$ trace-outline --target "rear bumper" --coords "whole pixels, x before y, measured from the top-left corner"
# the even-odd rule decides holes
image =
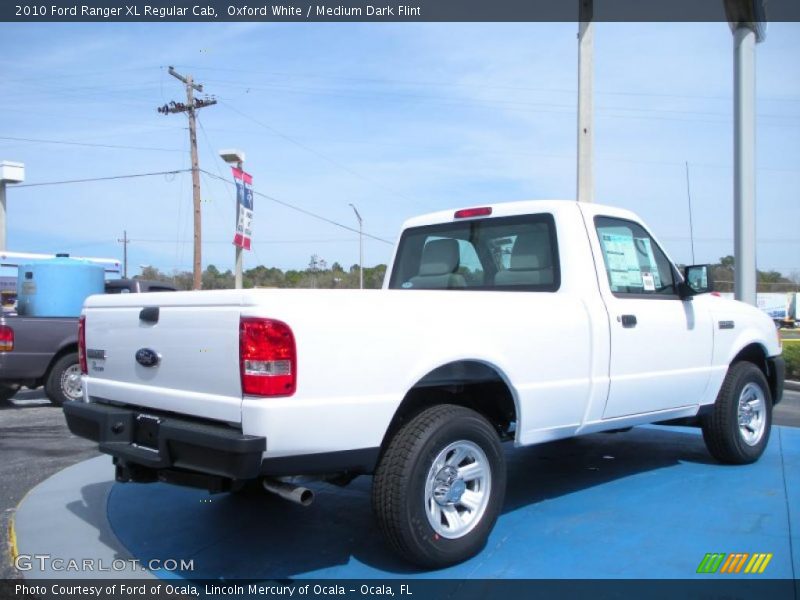
[[[69,429],[73,434],[98,442],[100,451],[114,457],[119,480],[173,480],[187,473],[224,479],[241,480],[258,477],[263,454],[266,449],[266,438],[244,434],[228,426],[194,421],[152,411],[99,403],[67,402],[63,407]],[[190,481],[183,481],[183,485],[193,485]],[[199,481],[200,487],[206,487],[206,483]]]

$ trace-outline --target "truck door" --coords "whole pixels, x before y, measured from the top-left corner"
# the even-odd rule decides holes
[[[598,265],[600,289],[608,311],[610,331],[609,394],[603,415],[604,419],[694,405],[698,404],[709,381],[713,347],[713,329],[711,315],[702,303],[681,299],[676,290],[680,278],[671,262],[646,230],[636,222],[616,217],[594,216],[594,226],[603,263]]]

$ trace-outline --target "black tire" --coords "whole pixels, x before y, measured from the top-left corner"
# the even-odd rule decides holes
[[[15,396],[19,389],[19,386],[14,384],[8,384],[2,383],[0,386],[0,405],[8,403],[11,398]]]
[[[454,405],[439,405],[423,411],[402,427],[391,440],[375,472],[372,494],[373,508],[383,535],[392,549],[408,561],[425,568],[440,568],[461,562],[475,555],[483,548],[503,505],[506,482],[505,460],[498,434],[484,417],[472,410]],[[453,510],[466,517],[470,524],[468,529],[456,537],[449,538],[437,532],[432,525],[435,516],[428,517],[426,498],[429,475],[434,474],[433,465],[439,455],[456,460],[453,453],[443,454],[451,444],[467,450],[468,455],[452,465],[466,467],[472,464],[488,464],[488,473],[482,479],[456,478],[445,484],[442,479],[436,488],[443,504],[431,497],[430,510],[439,511],[439,530],[445,529],[451,522],[444,510],[451,514]],[[473,511],[460,504],[468,490],[474,499],[476,493],[485,500]],[[435,472],[441,474],[444,469]]]
[[[751,362],[737,362],[730,367],[722,385],[711,414],[704,418],[702,428],[704,440],[709,451],[718,461],[728,464],[747,464],[755,462],[763,453],[769,440],[772,421],[772,399],[767,381],[762,371]],[[759,396],[762,407],[758,412],[763,420],[763,431],[759,437],[754,433],[761,428],[751,425],[746,432],[753,435],[749,443],[739,423],[739,405],[744,393],[745,398]]]
[[[74,386],[70,386],[70,378],[75,375],[75,369],[80,370],[77,352],[65,355],[58,359],[49,371],[45,384],[45,391],[48,398],[53,405],[60,406],[67,401],[80,399],[82,395],[76,395],[72,393]]]

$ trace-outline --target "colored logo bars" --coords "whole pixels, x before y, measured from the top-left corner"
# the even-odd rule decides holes
[[[237,226],[233,244],[249,251],[251,247],[253,205],[252,176],[236,167],[232,167],[233,177],[236,185],[237,197]]]
[[[730,554],[720,553],[707,553],[698,567],[696,573],[711,574],[717,573],[724,574],[746,573],[744,574],[762,574],[773,557],[773,553],[756,553],[752,554],[744,553],[734,553]]]

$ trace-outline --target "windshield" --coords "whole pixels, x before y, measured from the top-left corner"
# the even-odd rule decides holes
[[[390,289],[505,290],[554,291],[559,287],[560,277],[554,219],[549,213],[511,217],[491,218],[439,224],[408,229],[402,234],[389,285]]]

